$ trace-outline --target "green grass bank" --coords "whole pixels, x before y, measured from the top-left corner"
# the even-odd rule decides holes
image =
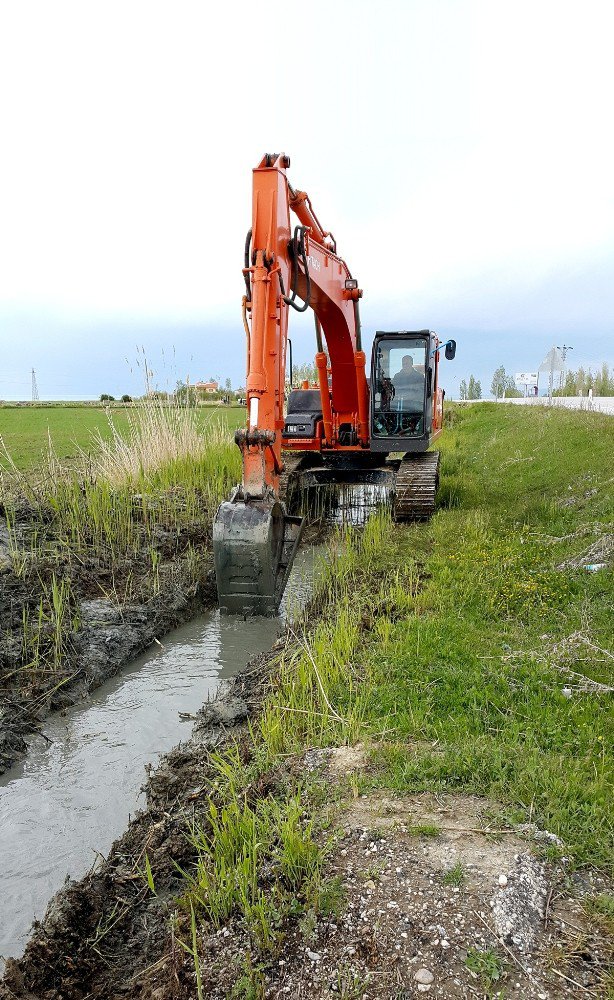
[[[372,742],[372,769],[360,784],[408,791],[460,789],[489,796],[507,804],[513,816],[531,818],[563,839],[577,860],[602,866],[612,862],[612,746],[614,730],[611,693],[597,685],[614,685],[612,644],[613,578],[611,563],[593,573],[582,566],[599,562],[594,552],[610,551],[614,501],[611,458],[614,448],[614,421],[599,415],[486,405],[453,409],[441,443],[442,475],[438,511],[428,526],[393,526],[383,515],[337,550],[328,579],[323,618],[312,639],[312,654],[325,690],[320,691],[306,662],[298,685],[290,676],[267,710],[276,714],[281,704],[320,713],[319,720],[291,712],[275,749],[289,751],[304,743],[323,745],[358,739]],[[325,701],[345,723],[335,722]]]
[[[208,963],[216,952],[206,927],[218,928],[234,916],[247,930],[246,969],[228,996],[265,997],[265,973],[272,959],[288,958],[306,917],[315,922],[343,909],[344,887],[326,874],[326,859],[344,803],[361,796],[462,793],[481,797],[492,828],[507,832],[529,820],[564,842],[533,848],[553,862],[564,855],[572,866],[611,870],[613,817],[612,610],[613,584],[611,564],[592,572],[584,566],[611,562],[613,422],[601,415],[486,405],[451,409],[442,441],[442,476],[438,511],[429,525],[395,526],[385,512],[333,543],[319,594],[317,623],[302,636],[291,635],[258,718],[244,742],[216,758],[209,808],[192,827],[194,866],[188,866],[184,903],[191,923],[192,955],[199,978],[198,926],[208,943],[200,959]],[[327,786],[296,763],[318,748],[336,748],[359,745],[367,764]],[[416,836],[437,837],[437,826],[416,827]]]
[[[91,451],[93,436],[99,434],[105,441],[111,441],[114,432],[108,418],[110,413],[114,426],[121,432],[127,431],[131,417],[140,404],[125,404],[114,403],[111,408],[100,405],[59,404],[40,406],[0,406],[0,437],[17,468],[25,470],[34,469],[46,460],[50,438],[55,452],[60,461],[65,462],[75,459],[80,450]],[[199,409],[199,421],[203,427],[213,417],[228,425],[230,433],[245,420],[245,407],[207,406]],[[0,446],[0,468],[2,465],[2,450]]]
[[[530,817],[562,838],[578,862],[606,865],[612,863],[612,740],[614,729],[611,694],[591,683],[613,685],[612,618],[614,589],[611,563],[593,573],[582,566],[599,563],[599,551],[611,552],[613,501],[611,456],[614,449],[614,423],[605,416],[484,405],[451,411],[450,427],[442,440],[442,479],[438,512],[428,527],[372,528],[339,559],[350,562],[349,576],[331,608],[333,620],[344,613],[353,624],[356,638],[347,660],[360,691],[363,731],[378,744],[372,754],[374,773],[363,783],[407,791],[457,789],[490,796],[506,804],[515,817]],[[352,691],[341,675],[327,694],[341,716],[353,711]],[[369,545],[369,534],[378,531],[378,544]]]

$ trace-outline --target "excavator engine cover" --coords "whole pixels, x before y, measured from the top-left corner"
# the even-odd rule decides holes
[[[276,614],[283,594],[302,528],[302,518],[288,516],[282,503],[276,500],[246,500],[236,495],[220,505],[213,527],[213,548],[220,609],[222,613],[237,613],[247,616],[263,615],[268,616]]]

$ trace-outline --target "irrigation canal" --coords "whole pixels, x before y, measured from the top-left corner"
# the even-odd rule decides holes
[[[278,618],[242,620],[221,616],[215,608],[166,636],[162,647],[153,647],[91,695],[89,700],[47,720],[41,736],[33,737],[28,756],[0,778],[0,824],[2,849],[0,856],[0,957],[18,957],[23,953],[32,921],[43,916],[50,899],[68,877],[80,879],[128,826],[129,815],[139,810],[139,791],[145,780],[144,768],[190,735],[192,722],[181,715],[193,712],[214,695],[220,681],[242,669],[252,656],[270,649],[282,624],[304,604],[311,590],[317,550],[306,548],[298,553]]]

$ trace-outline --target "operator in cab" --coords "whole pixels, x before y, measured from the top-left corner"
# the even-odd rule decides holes
[[[421,403],[424,395],[425,382],[424,376],[414,368],[414,364],[412,356],[408,354],[402,357],[402,368],[392,379],[397,399],[400,397]]]

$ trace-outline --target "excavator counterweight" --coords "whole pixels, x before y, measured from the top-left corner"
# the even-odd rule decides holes
[[[247,424],[234,435],[242,454],[243,478],[230,499],[220,506],[213,527],[213,546],[219,601],[222,611],[251,615],[276,613],[300,538],[302,521],[286,509],[285,497],[321,483],[382,483],[394,492],[393,511],[397,521],[426,518],[433,512],[438,478],[438,454],[427,450],[443,429],[443,393],[438,384],[439,352],[444,345],[432,331],[375,333],[369,383],[366,374],[366,357],[362,349],[359,304],[362,292],[344,260],[338,254],[334,235],[322,228],[307,193],[292,189],[285,174],[291,160],[284,154],[266,154],[253,172],[252,224],[245,242],[243,316],[247,340]],[[317,380],[293,390],[290,364],[290,391],[286,405],[286,359],[289,309],[303,312],[310,308],[314,312]],[[446,358],[455,354],[455,341],[445,343]],[[291,211],[299,222],[292,228]]]

